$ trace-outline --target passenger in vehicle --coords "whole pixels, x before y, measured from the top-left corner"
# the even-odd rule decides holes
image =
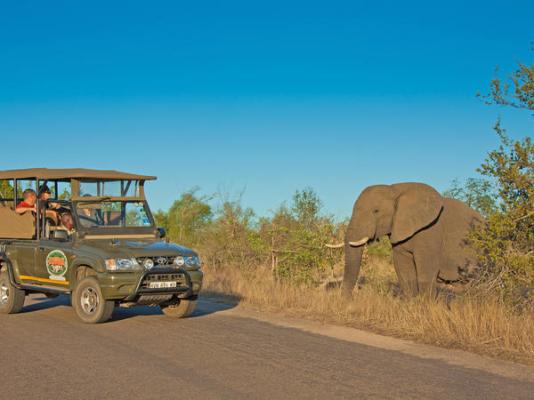
[[[35,213],[36,211],[37,193],[32,189],[26,189],[23,193],[23,200],[16,205],[16,212],[19,214],[23,214],[30,211]]]
[[[58,219],[58,213],[62,208],[60,204],[53,202],[48,202],[51,196],[51,191],[47,185],[40,185],[39,192],[38,196],[39,200],[43,202],[46,206],[47,212],[47,216],[52,218],[56,220]]]
[[[97,211],[94,206],[87,203],[82,203],[83,205],[79,205],[77,209],[78,219],[81,227],[86,228],[93,228],[102,225],[101,220],[99,216]],[[82,197],[89,197],[89,195],[85,195]]]
[[[82,227],[86,228],[90,228],[98,226],[98,220],[96,215],[96,211],[94,209],[87,207],[83,207],[85,208],[78,208],[78,213],[79,221]]]
[[[58,228],[59,229],[67,231],[71,236],[75,231],[74,219],[73,218],[71,213],[70,212],[66,212],[61,215],[60,220],[60,224]]]

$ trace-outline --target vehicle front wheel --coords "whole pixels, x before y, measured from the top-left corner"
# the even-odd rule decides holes
[[[106,301],[103,297],[102,292],[97,280],[93,277],[86,277],[79,282],[73,292],[71,300],[72,305],[78,316],[84,323],[96,324],[105,322],[111,318],[115,305],[113,301]]]
[[[176,303],[164,305],[160,305],[161,310],[166,316],[174,318],[186,318],[191,316],[195,310],[197,304],[197,300],[180,299]]]
[[[13,286],[10,281],[8,273],[5,271],[0,273],[0,313],[7,314],[14,314],[19,313],[22,309],[24,304],[25,298],[25,291],[24,291]]]

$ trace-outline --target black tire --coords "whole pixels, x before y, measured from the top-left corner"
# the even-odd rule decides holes
[[[14,314],[19,313],[22,309],[24,304],[25,298],[25,291],[12,286],[9,278],[8,271],[0,272],[0,313],[7,314]]]
[[[160,305],[161,310],[166,316],[174,318],[186,318],[191,316],[195,310],[197,304],[197,300],[181,299],[177,303],[164,305]]]
[[[71,299],[72,305],[78,316],[84,323],[95,324],[106,322],[111,318],[115,305],[113,301],[108,301],[103,298],[102,292],[97,280],[93,277],[86,277],[79,282],[73,292]]]

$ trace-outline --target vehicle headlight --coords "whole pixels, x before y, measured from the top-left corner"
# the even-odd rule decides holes
[[[109,259],[105,260],[106,270],[114,272],[127,272],[137,270],[141,267],[135,258],[119,258],[117,259]]]
[[[180,267],[184,266],[185,265],[192,267],[199,267],[200,265],[200,260],[198,256],[176,256],[174,260],[174,264]]]
[[[200,258],[197,256],[191,256],[185,258],[185,263],[190,266],[195,267],[200,267]]]
[[[143,263],[144,268],[148,270],[152,269],[154,266],[154,262],[151,258],[147,258]]]

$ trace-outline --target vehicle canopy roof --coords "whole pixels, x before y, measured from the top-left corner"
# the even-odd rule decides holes
[[[58,169],[36,168],[26,169],[8,170],[0,171],[0,180],[21,179],[30,179],[35,178],[41,180],[61,180],[76,179],[81,180],[85,179],[100,180],[135,180],[144,181],[157,179],[153,176],[140,175],[111,170],[96,170],[79,168],[71,169]]]

